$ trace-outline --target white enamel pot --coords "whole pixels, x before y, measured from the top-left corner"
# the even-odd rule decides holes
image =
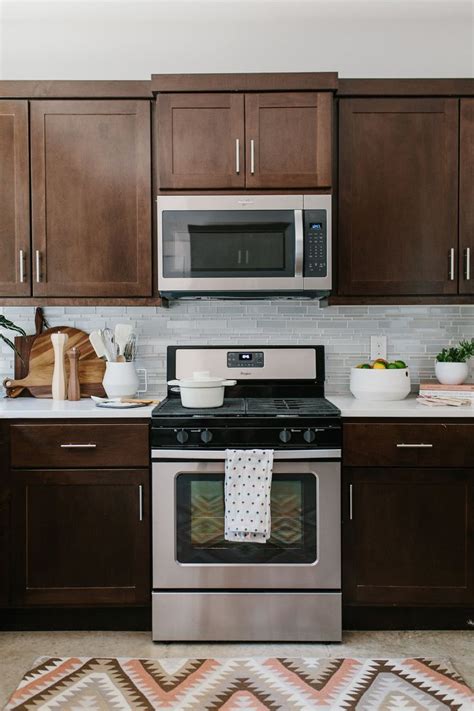
[[[193,377],[185,379],[168,381],[168,385],[179,387],[182,406],[189,408],[213,408],[222,406],[224,401],[225,387],[235,385],[237,380],[227,380],[210,376],[209,372],[205,371],[193,373]]]

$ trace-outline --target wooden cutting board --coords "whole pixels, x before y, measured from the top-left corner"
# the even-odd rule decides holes
[[[69,327],[55,327],[46,330],[41,334],[34,337],[29,356],[28,374],[24,378],[6,379],[4,383],[8,397],[16,397],[26,388],[33,397],[48,398],[52,396],[51,387],[54,364],[54,353],[50,337],[52,333],[66,333],[68,337],[66,352],[74,346],[80,349],[79,366],[79,378],[81,389],[81,397],[89,397],[94,394],[102,398],[105,394],[102,384],[102,380],[105,370],[105,362],[97,357],[89,340],[88,334],[81,330]],[[69,370],[69,359],[65,356],[65,366],[67,375]]]

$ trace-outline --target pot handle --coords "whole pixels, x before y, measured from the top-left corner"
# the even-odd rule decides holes
[[[236,384],[238,382],[235,380],[224,380],[222,383],[223,386],[232,386]]]
[[[167,381],[167,384],[171,386],[180,386],[180,381],[178,380],[169,380],[171,381]]]

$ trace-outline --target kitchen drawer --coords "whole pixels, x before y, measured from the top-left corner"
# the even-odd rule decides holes
[[[149,429],[147,424],[127,423],[113,423],[109,424],[95,423],[69,423],[65,424],[11,424],[11,465],[18,468],[53,467],[149,467]]]
[[[455,467],[474,466],[474,424],[468,423],[445,424],[441,422],[431,423],[402,422],[398,423],[365,422],[343,424],[343,465],[348,466],[418,466]]]

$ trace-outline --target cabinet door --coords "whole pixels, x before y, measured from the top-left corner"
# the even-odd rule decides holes
[[[150,596],[150,565],[149,538],[150,534],[148,470],[12,470],[12,487],[13,604],[21,606],[38,605],[123,605],[148,604]]]
[[[323,188],[331,186],[331,160],[332,94],[309,92],[282,92],[278,93],[246,94],[245,101],[246,146],[246,188]]]
[[[458,99],[405,98],[369,99],[344,99],[340,101],[339,146],[339,293],[343,295],[433,295],[456,294],[458,289],[457,254],[458,176]]]
[[[343,555],[343,590],[345,604],[367,603],[406,606],[424,604],[450,604],[474,602],[473,493],[474,471],[467,469],[408,469],[400,468],[370,469],[346,468],[344,472],[343,505],[344,532]]]
[[[244,149],[244,95],[223,93],[207,94],[196,94],[166,94],[160,95],[157,102],[158,140],[158,159],[160,189],[183,189],[242,188],[245,182]]]
[[[460,105],[460,190],[459,205],[460,231],[460,259],[459,268],[461,293],[470,294],[474,293],[474,99],[462,99]]]
[[[0,296],[21,296],[30,295],[31,284],[29,271],[30,249],[29,210],[29,168],[28,145],[28,101],[1,101],[0,103]]]
[[[10,555],[10,500],[8,474],[8,460],[7,425],[0,422],[0,608],[8,607],[9,597]]]
[[[151,170],[150,147],[150,105],[148,101],[104,100],[51,101],[31,102],[32,217],[34,282],[33,291],[35,296],[73,296],[126,297],[151,295],[152,286],[151,273]]]

